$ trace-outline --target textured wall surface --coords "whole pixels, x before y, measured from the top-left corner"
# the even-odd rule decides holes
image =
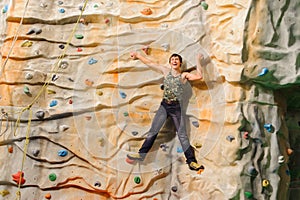
[[[1,119],[0,146],[0,199],[66,199],[70,200],[105,199],[201,199],[206,200],[213,199],[299,199],[300,108],[299,79],[300,55],[299,45],[300,31],[299,16],[300,2],[287,0],[207,0],[203,2],[199,0],[102,0],[47,1],[43,0],[2,0],[0,4],[0,41],[1,53],[0,92]],[[163,77],[140,62],[130,58],[130,51],[138,51],[162,64],[167,64],[169,56],[173,53],[182,54],[186,69],[192,71],[196,62],[195,57],[200,52],[204,54],[204,79],[186,85],[186,123],[191,144],[195,147],[197,160],[206,168],[202,173],[189,170],[171,122],[167,122],[161,131],[150,153],[144,161],[130,164],[126,160],[126,153],[138,151],[162,98],[161,84]]]

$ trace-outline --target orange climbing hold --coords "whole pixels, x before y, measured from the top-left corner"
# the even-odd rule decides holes
[[[148,8],[145,8],[140,12],[144,15],[151,15],[153,13],[151,9],[147,7]]]
[[[85,83],[87,86],[91,86],[95,83],[94,82],[88,79],[87,80],[86,78]]]
[[[289,156],[293,154],[293,150],[291,148],[287,148],[287,153]]]
[[[126,162],[130,164],[136,163],[135,162],[135,160],[132,160],[128,158],[126,158]]]
[[[13,153],[13,146],[9,146],[8,148],[8,152],[11,153]]]
[[[48,192],[45,196],[46,199],[51,199],[51,194],[49,193]]]

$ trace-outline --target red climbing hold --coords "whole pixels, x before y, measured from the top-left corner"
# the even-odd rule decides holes
[[[12,175],[13,181],[14,181],[19,184],[23,185],[26,181],[23,177],[24,177],[24,172],[18,171],[17,173]]]
[[[126,158],[126,162],[130,164],[136,163],[135,162],[135,160],[132,160],[128,158]]]

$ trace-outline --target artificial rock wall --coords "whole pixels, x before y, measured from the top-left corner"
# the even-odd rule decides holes
[[[297,156],[299,129],[297,114],[299,109],[297,92],[299,60],[299,2],[286,0],[271,1],[231,0],[206,0],[207,5],[198,0],[146,1],[82,1],[5,0],[0,2],[1,14],[1,49],[0,104],[1,108],[0,163],[1,172],[0,189],[2,199],[142,199],[295,199],[299,197],[297,186],[299,162]],[[187,85],[186,108],[186,122],[190,140],[195,148],[198,161],[206,167],[203,172],[190,171],[185,163],[181,147],[170,122],[166,123],[145,161],[141,163],[129,163],[126,159],[126,154],[138,150],[160,103],[162,76],[148,68],[139,61],[130,59],[130,51],[139,51],[165,65],[171,53],[178,53],[183,56],[186,69],[192,71],[197,53],[204,53],[204,79]],[[21,179],[19,171],[23,172]],[[290,183],[294,184],[291,190]]]

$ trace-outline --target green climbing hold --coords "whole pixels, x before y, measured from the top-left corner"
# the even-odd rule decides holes
[[[26,86],[25,85],[23,90],[25,94],[30,94],[30,91],[28,87]]]
[[[134,181],[137,185],[138,184],[141,182],[141,178],[139,176],[135,176],[137,177],[134,177]]]
[[[81,34],[75,34],[75,38],[78,39],[83,39],[85,37]]]
[[[208,9],[208,4],[204,1],[201,2],[201,5],[205,11],[206,10]]]
[[[245,195],[248,199],[253,198],[253,194],[250,192],[246,192],[244,193]]]
[[[49,176],[49,180],[51,181],[55,181],[57,177],[55,173],[51,173]]]
[[[130,116],[129,115],[129,113],[127,112],[125,112],[123,113],[124,117]]]

